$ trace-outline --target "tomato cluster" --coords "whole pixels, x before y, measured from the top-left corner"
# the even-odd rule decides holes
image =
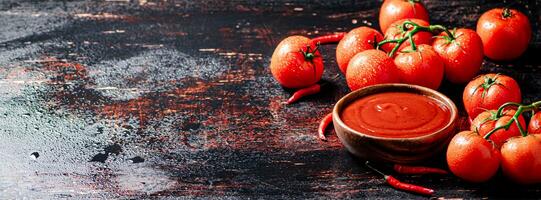
[[[471,29],[463,28],[449,30],[442,25],[430,25],[428,12],[424,5],[418,0],[386,0],[381,7],[379,15],[380,32],[373,28],[364,26],[356,28],[347,33],[339,33],[312,39],[302,36],[291,36],[283,40],[277,47],[272,56],[270,67],[273,76],[283,87],[297,89],[311,87],[319,81],[324,70],[322,56],[318,49],[319,45],[334,43],[338,43],[336,50],[336,60],[339,68],[346,77],[347,85],[354,90],[375,84],[399,82],[420,85],[434,89],[438,88],[444,78],[453,83],[459,84],[466,83],[476,76],[480,69],[485,55],[493,60],[508,60],[516,58],[525,51],[531,38],[531,28],[527,17],[518,11],[511,9],[493,9],[482,15],[478,22],[477,32]],[[481,112],[467,110],[471,117],[471,112]],[[388,58],[383,58],[385,53]]]
[[[537,112],[530,120],[528,127],[522,113],[526,111],[537,111],[541,106],[541,102],[525,105],[510,102],[522,102],[519,84],[509,76],[498,74],[487,74],[476,77],[480,70],[485,56],[495,61],[506,61],[518,58],[525,52],[531,39],[532,30],[527,16],[517,10],[506,8],[496,8],[483,13],[478,21],[476,30],[465,28],[448,29],[442,25],[430,24],[428,10],[419,0],[385,0],[380,9],[379,18],[380,32],[374,28],[364,26],[356,28],[347,33],[339,33],[312,39],[302,36],[291,36],[283,40],[277,47],[272,56],[270,67],[273,76],[283,87],[299,89],[287,103],[291,103],[306,95],[318,93],[321,88],[318,84],[324,71],[322,56],[319,50],[319,45],[337,43],[336,54],[337,65],[346,78],[347,84],[351,91],[376,84],[391,83],[405,83],[419,85],[434,89],[438,89],[443,79],[456,84],[468,83],[463,94],[463,102],[471,122],[470,130],[458,133],[451,141],[447,151],[447,160],[450,170],[457,176],[472,182],[482,182],[488,180],[501,168],[504,174],[519,183],[541,183],[541,134],[541,112]],[[325,138],[323,132],[331,117],[326,117],[320,128],[320,138]]]
[[[524,128],[526,123],[522,115],[523,112],[530,111],[535,111],[539,109],[541,105],[541,101],[526,105],[510,102],[506,103],[495,110],[487,110],[476,116],[471,125],[471,129],[460,133],[454,136],[449,145],[447,151],[447,162],[450,170],[457,176],[465,180],[472,182],[483,182],[488,180],[495,175],[500,167],[505,175],[512,180],[521,184],[526,184],[541,183],[541,139],[539,128],[541,117],[541,112],[537,112],[531,119],[527,130]]]
[[[283,40],[277,47],[272,56],[270,67],[273,76],[283,87],[299,89],[286,103],[293,103],[304,96],[319,93],[322,87],[318,85],[324,70],[322,55],[318,50],[320,44],[338,43],[336,50],[336,60],[339,68],[344,75],[351,91],[375,84],[403,82],[437,89],[444,78],[453,83],[460,84],[468,82],[477,75],[482,65],[484,56],[497,60],[508,60],[517,58],[527,49],[532,33],[528,18],[517,10],[505,8],[492,9],[483,14],[478,21],[477,31],[465,28],[459,28],[451,31],[440,25],[429,25],[428,11],[419,0],[385,0],[380,10],[379,17],[381,32],[373,28],[364,26],[356,28],[347,33],[339,33],[312,39],[302,36],[291,36]],[[484,110],[496,108],[505,102],[521,102],[520,91],[517,83],[508,77],[493,75],[479,77],[469,84],[464,94],[464,105],[471,120]]]
[[[530,111],[535,112],[541,107],[541,101],[527,105],[523,105],[515,102],[521,102],[521,93],[518,83],[511,77],[499,74],[484,74],[469,82],[463,93],[464,106],[471,120],[470,130],[459,133],[451,140],[447,150],[447,160],[450,170],[457,176],[472,182],[485,182],[495,175],[500,167],[505,175],[515,182],[523,184],[541,183],[541,135],[541,111],[532,116],[526,130],[526,122],[523,116],[523,112]]]

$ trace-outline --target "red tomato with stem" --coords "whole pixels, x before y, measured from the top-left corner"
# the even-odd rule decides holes
[[[481,38],[484,46],[484,54],[488,57],[494,60],[512,60],[521,56],[526,50],[531,39],[532,32],[530,22],[527,16],[519,11],[513,9],[495,8],[484,13],[479,19],[477,25],[477,32]]]
[[[541,134],[541,112],[537,112],[531,117],[528,128],[528,133],[533,134]]]
[[[404,19],[395,22],[391,24],[385,33],[385,39],[399,39],[405,37],[414,28],[410,25],[407,25],[405,30],[403,24],[403,22],[410,21],[419,25],[424,26],[429,26],[429,22],[419,19]],[[416,45],[425,44],[431,44],[432,38],[433,36],[431,32],[420,31],[413,36],[413,40]],[[386,52],[390,52],[396,45],[396,43],[387,43],[382,46],[382,49],[386,51]],[[401,45],[398,49],[398,51],[402,50],[407,46],[411,45],[409,40]]]
[[[322,57],[320,53],[315,45],[311,43],[309,38],[301,36],[290,36],[280,42],[276,48],[272,56],[270,66],[271,72],[273,76],[283,87],[290,88],[302,88],[310,86],[314,84],[320,80],[324,70]]]
[[[358,53],[370,49],[374,49],[378,42],[383,40],[383,35],[376,30],[372,28],[363,26],[354,29],[347,33],[338,44],[336,50],[336,59],[339,67],[342,72],[345,73],[350,60]]]
[[[453,37],[450,37],[444,32],[437,36],[432,45],[441,58],[444,63],[445,69],[445,75],[446,79],[453,83],[459,84],[466,83],[474,78],[479,71],[482,65],[484,55],[483,54],[483,44],[480,37],[474,30],[461,28],[454,31],[452,31]]]
[[[505,176],[518,183],[523,184],[530,184],[541,183],[541,138],[537,135],[527,135],[529,136],[512,138],[503,145],[501,149],[502,162],[502,170]]]
[[[418,46],[417,45],[417,50],[413,51],[410,46],[405,48],[403,52],[399,52],[395,57],[394,62],[398,70],[400,79],[405,83],[419,85],[433,89],[437,89],[441,84],[444,74],[444,65],[440,57],[431,46],[423,44]]]
[[[468,83],[463,93],[463,101],[465,109],[469,115],[470,119],[474,119],[478,114],[486,110],[496,110],[503,104],[507,102],[521,102],[521,92],[518,83],[511,77],[499,74],[484,74],[486,75],[481,75]]]
[[[472,131],[462,131],[453,137],[447,149],[447,161],[449,168],[453,174],[469,182],[483,182],[487,181],[496,174],[500,165],[500,152],[493,144],[486,140],[476,133]]]
[[[349,63],[346,74],[346,80],[349,87],[352,91],[368,86],[377,84],[390,83],[396,83],[400,80],[397,74],[395,66],[392,59],[384,52],[379,50],[372,49],[361,52],[354,56]]]
[[[505,110],[500,117],[496,117],[496,110],[488,110],[479,114],[472,122],[471,127],[470,126],[471,131],[476,131],[479,135],[484,136],[491,131],[497,127],[503,126],[513,119],[513,115],[517,112],[514,110]],[[493,133],[489,138],[492,141],[498,146],[496,147],[501,147],[509,138],[521,135],[520,131],[515,122],[507,129],[509,130],[501,129]],[[519,122],[524,130],[526,124],[524,118],[523,119],[522,114],[519,118]]]
[[[386,32],[387,28],[394,22],[403,19],[410,19],[412,18],[417,19],[421,19],[425,21],[429,21],[429,15],[427,10],[423,4],[418,0],[385,0],[382,5],[380,10],[379,17],[379,21],[380,27],[382,32]]]

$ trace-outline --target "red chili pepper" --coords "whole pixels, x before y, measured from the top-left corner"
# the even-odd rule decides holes
[[[388,175],[384,176],[384,177],[388,184],[397,189],[414,193],[424,195],[429,196],[433,195],[434,191],[435,190],[427,188],[420,186],[401,182],[397,179],[392,176]]]
[[[332,113],[329,113],[322,119],[319,125],[318,131],[319,139],[325,141],[327,140],[324,133],[327,127],[332,121]]]
[[[308,87],[297,90],[287,101],[287,104],[289,104],[293,103],[297,101],[303,97],[319,93],[321,90],[321,85],[316,83],[316,84],[313,85]]]
[[[419,166],[409,166],[405,165],[395,164],[393,167],[394,171],[401,174],[448,174],[448,172],[447,171],[442,169],[429,167]]]
[[[312,39],[311,42],[314,44],[318,44],[318,43],[322,45],[324,44],[337,43],[343,38],[346,33],[344,32],[340,32],[338,33],[337,33],[329,35],[320,36]]]
[[[373,167],[369,164],[369,161],[366,161],[365,165],[374,171],[382,175],[386,181],[389,185],[396,189],[414,193],[429,196],[433,195],[434,191],[433,189],[427,188],[420,186],[412,184],[404,183],[393,177],[394,176],[387,175]]]

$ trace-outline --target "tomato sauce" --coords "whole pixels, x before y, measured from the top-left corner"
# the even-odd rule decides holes
[[[438,100],[430,97],[418,94],[403,92],[385,92],[371,95],[358,99],[346,106],[340,115],[341,120],[349,127],[364,134],[381,137],[404,138],[416,137],[430,134],[445,127],[450,121],[450,109]]]

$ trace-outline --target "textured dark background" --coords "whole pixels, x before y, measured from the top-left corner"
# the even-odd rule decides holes
[[[0,4],[0,198],[103,198],[168,196],[222,198],[420,198],[414,195],[391,189],[376,175],[345,151],[333,133],[329,142],[321,142],[315,137],[318,120],[330,111],[335,101],[348,92],[343,77],[331,81],[333,86],[321,94],[289,106],[282,104],[291,93],[284,90],[273,80],[267,67],[274,47],[282,38],[294,34],[315,36],[365,25],[376,27],[379,1],[317,1],[293,0],[289,1],[205,0],[201,1],[169,0],[47,1],[3,0]],[[541,99],[540,23],[541,3],[537,1],[432,1],[424,1],[431,14],[431,21],[449,26],[475,28],[476,20],[482,12],[494,7],[510,5],[523,11],[530,17],[534,29],[534,36],[526,55],[511,63],[484,62],[482,72],[500,72],[514,77],[521,84],[525,103]],[[541,186],[515,186],[500,176],[485,184],[470,184],[450,176],[397,176],[402,180],[435,188],[437,197],[451,198],[516,197],[537,198],[541,197]],[[322,48],[326,61],[325,81],[339,72],[334,59],[334,46]],[[463,86],[445,83],[440,90],[455,100],[459,107]],[[445,167],[442,157],[426,164]]]

